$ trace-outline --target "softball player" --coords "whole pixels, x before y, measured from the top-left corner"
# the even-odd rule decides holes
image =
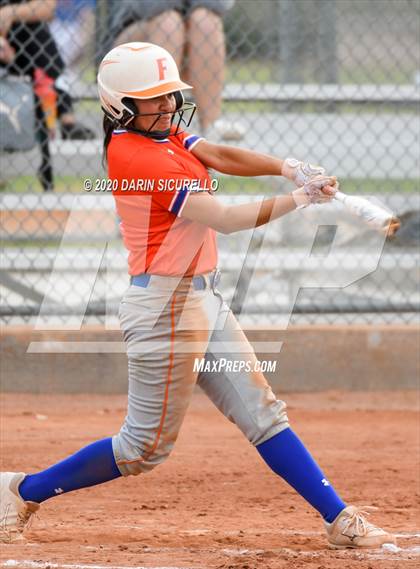
[[[57,495],[106,482],[119,477],[149,472],[168,457],[174,445],[196,382],[225,416],[235,423],[273,471],[284,479],[322,515],[330,547],[377,547],[386,542],[395,543],[394,536],[369,523],[360,508],[345,504],[289,425],[284,401],[277,400],[261,372],[235,367],[237,361],[256,362],[255,354],[217,287],[218,282],[216,232],[231,233],[264,224],[302,206],[329,201],[336,190],[336,178],[326,176],[323,169],[291,159],[284,160],[250,151],[212,144],[192,134],[181,132],[180,126],[192,104],[184,103],[182,91],[190,86],[180,80],[177,66],[169,53],[156,45],[134,42],[116,47],[105,56],[99,68],[98,87],[105,118],[105,149],[110,178],[119,182],[115,197],[122,235],[129,254],[128,260],[131,283],[122,300],[119,314],[128,356],[129,388],[127,416],[119,434],[90,444],[56,465],[36,474],[3,473],[1,477],[1,541],[10,542],[21,539],[26,523],[42,502]],[[211,191],[208,168],[239,176],[282,175],[294,181],[298,187],[291,194],[253,203],[234,206],[223,206]],[[218,372],[208,365],[201,372],[195,371],[194,359],[204,357],[206,362],[217,362],[223,357],[232,363]],[[122,191],[127,183],[131,191]]]

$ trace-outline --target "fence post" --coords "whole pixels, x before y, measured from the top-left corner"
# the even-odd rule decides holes
[[[303,83],[307,82],[320,83],[337,83],[336,24],[336,0],[283,0],[278,3],[280,61],[283,65],[280,74],[282,83]]]
[[[303,50],[304,44],[304,35],[299,32],[301,21],[302,6],[300,0],[284,0],[279,2],[279,7],[278,12],[280,21],[278,28],[280,32],[279,44],[280,48],[280,61],[282,65],[282,69],[280,73],[282,83],[299,83],[303,82],[304,56]]]
[[[336,33],[336,0],[317,0],[316,5],[318,8],[318,20],[319,24],[318,29],[318,68],[314,71],[319,77],[319,82],[330,83],[338,83],[338,65],[337,56]]]
[[[95,63],[97,68],[100,62],[107,51],[111,49],[113,41],[112,33],[112,6],[115,0],[97,0],[96,5],[95,32]]]

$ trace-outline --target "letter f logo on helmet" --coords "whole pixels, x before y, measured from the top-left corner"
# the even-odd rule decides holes
[[[159,81],[164,80],[165,78],[165,71],[167,71],[166,58],[160,58],[156,60],[157,66],[158,64],[159,76]]]

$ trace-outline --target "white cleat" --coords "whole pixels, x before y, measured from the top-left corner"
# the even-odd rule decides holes
[[[40,505],[34,502],[26,502],[19,496],[18,487],[25,477],[24,473],[1,472],[0,475],[0,543],[11,543],[24,541],[23,532],[33,514],[39,509]]]
[[[326,529],[330,548],[335,549],[358,548],[380,548],[384,543],[396,545],[396,539],[393,535],[372,524],[366,519],[367,511],[377,509],[368,506],[364,507],[348,506],[342,511],[332,523],[324,522]]]

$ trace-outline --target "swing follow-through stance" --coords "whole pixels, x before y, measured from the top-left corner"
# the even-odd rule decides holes
[[[218,288],[216,232],[227,234],[265,224],[300,207],[331,201],[337,189],[336,177],[326,175],[324,169],[293,159],[281,159],[247,150],[214,144],[181,129],[195,105],[185,102],[181,91],[190,87],[181,81],[176,64],[168,52],[156,45],[136,42],[117,46],[106,55],[98,70],[98,87],[104,115],[105,140],[104,144],[109,176],[119,187],[114,194],[124,244],[129,251],[128,266],[131,283],[122,300],[119,315],[128,357],[128,413],[119,433],[88,445],[71,456],[41,472],[31,474],[6,472],[1,474],[0,542],[22,540],[26,524],[42,502],[64,493],[110,481],[119,477],[147,473],[163,462],[172,450],[196,384],[200,386],[223,414],[234,422],[272,470],[286,481],[319,512],[323,519],[329,546],[336,548],[380,547],[383,543],[395,543],[394,536],[368,522],[361,508],[344,503],[306,448],[289,426],[285,403],[275,397],[263,374],[252,366],[235,371],[195,370],[194,360],[201,357],[212,363],[221,359],[256,361],[254,352]],[[298,186],[293,192],[256,203],[228,206],[221,203],[212,190],[208,169],[238,176],[278,175],[287,177]],[[141,180],[147,185],[148,191],[122,191],[123,186]]]

